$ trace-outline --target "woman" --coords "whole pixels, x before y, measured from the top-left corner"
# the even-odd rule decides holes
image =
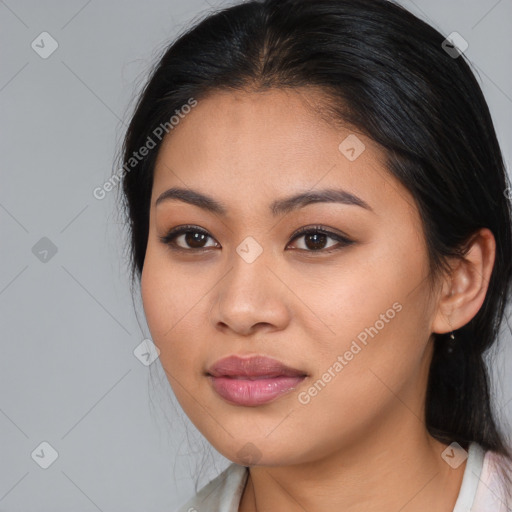
[[[511,278],[512,249],[510,207],[506,192],[508,180],[487,104],[459,46],[396,4],[383,0],[266,0],[244,2],[208,16],[173,43],[162,56],[139,99],[123,145],[123,197],[129,222],[133,280],[139,278],[145,314],[167,378],[186,414],[216,450],[233,462],[226,470],[181,508],[185,511],[317,511],[510,511],[510,448],[495,419],[483,355],[496,342]]]

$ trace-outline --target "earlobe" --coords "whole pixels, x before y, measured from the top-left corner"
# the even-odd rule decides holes
[[[468,243],[467,253],[462,258],[455,260],[450,273],[444,280],[442,291],[438,300],[437,312],[432,323],[432,332],[441,334],[464,327],[478,313],[485,299],[494,265],[496,249],[496,244],[494,236],[488,228],[483,228],[474,234]]]

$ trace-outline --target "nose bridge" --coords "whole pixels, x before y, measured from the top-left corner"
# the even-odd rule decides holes
[[[262,245],[254,238],[248,237],[238,245],[230,256],[228,264],[230,269],[219,284],[217,303],[212,319],[214,323],[221,322],[240,332],[248,332],[253,325],[260,323],[282,326],[287,317],[286,298],[283,294],[284,290],[270,269],[273,265],[272,260],[272,251],[263,249]]]
[[[228,285],[237,296],[244,293],[244,290],[254,298],[261,297],[261,293],[265,288],[271,293],[276,293],[276,290],[269,290],[267,280],[270,270],[267,268],[273,264],[270,260],[270,250],[264,250],[263,245],[252,236],[247,236],[238,245],[230,256],[230,264],[231,270],[227,277]]]

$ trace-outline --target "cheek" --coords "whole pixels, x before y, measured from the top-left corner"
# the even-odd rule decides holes
[[[157,346],[160,352],[159,359],[170,385],[179,403],[188,416],[193,416],[197,405],[192,398],[200,392],[197,388],[201,357],[202,345],[194,340],[194,334],[197,330],[197,310],[201,304],[192,291],[194,285],[188,289],[183,286],[183,280],[176,277],[177,273],[169,268],[169,265],[149,253],[146,257],[143,272],[141,276],[141,292],[145,315],[153,343]]]
[[[204,333],[207,303],[204,299],[209,289],[208,283],[199,280],[183,269],[171,264],[164,250],[162,255],[159,249],[151,249],[151,242],[148,247],[141,279],[141,293],[146,320],[154,343],[160,351],[160,358],[162,365],[166,371],[176,375],[186,375],[186,379],[191,375],[190,368],[195,362],[199,361],[203,345],[197,340],[198,326],[201,326],[200,332]]]
[[[170,348],[170,341],[175,331],[176,325],[178,325],[176,289],[172,284],[171,274],[152,249],[149,243],[141,278],[141,293],[144,311],[153,342],[160,351],[160,359],[164,368],[168,368],[166,362]]]
[[[141,277],[141,294],[145,316],[155,344],[161,349],[161,345],[166,332],[172,325],[172,318],[174,309],[172,306],[172,296],[168,292],[166,285],[166,273],[158,269],[157,263],[149,251],[146,255],[145,261]]]
[[[326,381],[330,379],[329,370],[337,375],[328,386],[329,391],[322,392],[323,400],[344,403],[349,409],[357,408],[359,399],[371,401],[382,393],[386,394],[386,383],[392,389],[398,389],[411,378],[421,361],[429,335],[429,322],[432,312],[429,307],[425,277],[427,272],[426,258],[410,259],[406,243],[402,249],[395,243],[368,248],[367,254],[344,260],[345,267],[328,273],[336,276],[335,280],[320,275],[318,282],[327,284],[316,286],[310,281],[304,289],[307,293],[309,309],[315,313],[315,321],[303,326],[311,331],[305,337],[315,341],[315,377]],[[324,324],[320,332],[318,318],[322,320]]]
[[[165,252],[150,241],[147,250],[141,278],[141,293],[145,315],[152,335],[156,338],[152,341],[165,345],[167,339],[171,339],[175,330],[179,327],[180,320],[186,317],[188,312],[194,314],[192,310],[194,302],[194,296],[198,294],[197,284],[187,283],[187,276],[183,274],[182,269],[178,268],[171,264],[168,256]]]
[[[384,240],[378,240],[343,255],[335,264],[321,265],[297,272],[293,271],[287,278],[288,282],[293,283],[293,289],[302,300],[304,313],[301,317],[307,323],[310,330],[317,329],[316,335],[311,331],[311,339],[318,339],[319,334],[328,343],[350,339],[376,324],[380,332],[385,325],[387,331],[388,322],[395,323],[399,316],[397,309],[403,308],[415,298],[410,293],[423,278],[424,270],[420,257],[413,262],[403,251],[397,249],[396,245]]]

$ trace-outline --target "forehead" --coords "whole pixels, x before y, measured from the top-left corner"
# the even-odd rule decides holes
[[[152,204],[161,193],[172,186],[187,187],[201,190],[239,208],[295,192],[330,187],[342,188],[359,196],[378,210],[380,203],[404,201],[411,206],[414,202],[408,192],[385,168],[385,152],[370,139],[353,128],[328,122],[320,111],[324,98],[310,90],[294,90],[274,89],[263,92],[216,92],[199,101],[196,107],[181,119],[178,125],[164,138],[155,164]]]

